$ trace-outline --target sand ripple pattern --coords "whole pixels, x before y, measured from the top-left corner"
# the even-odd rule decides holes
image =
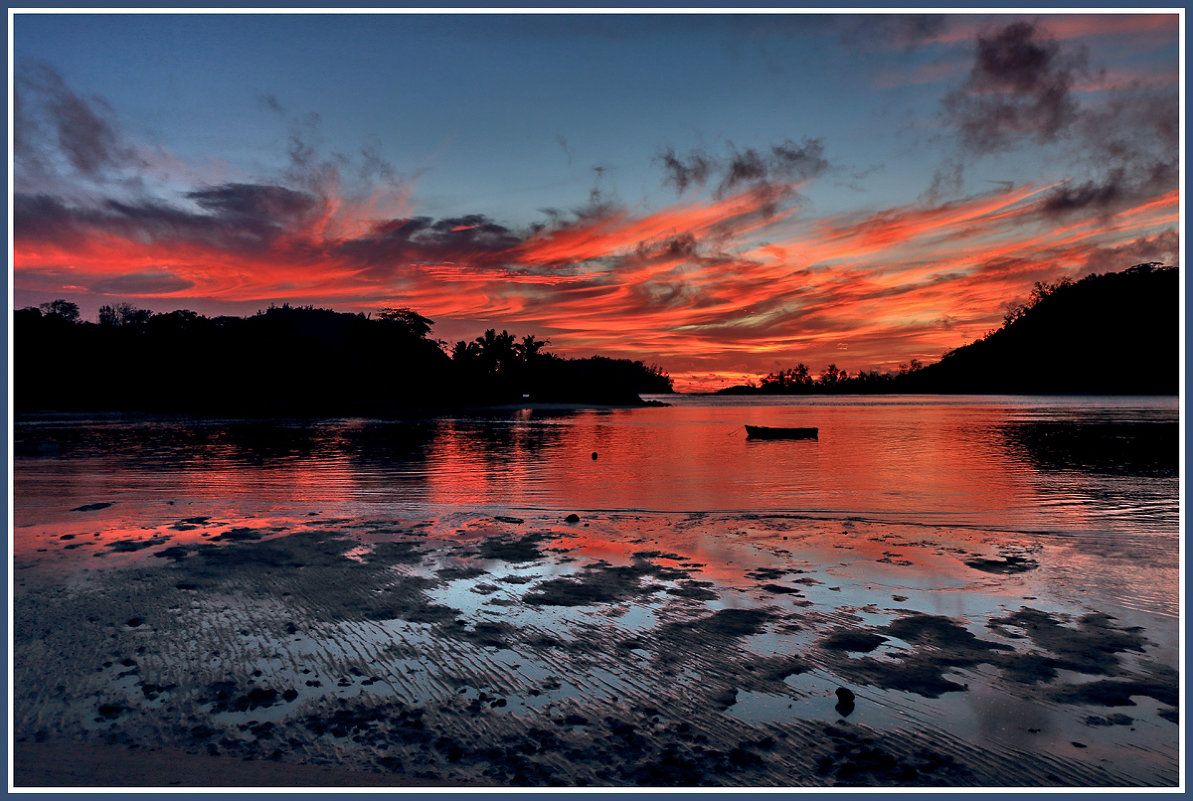
[[[450,517],[414,526],[381,519],[253,528],[189,517],[196,531],[242,532],[220,541],[159,542],[142,560],[84,575],[26,571],[15,605],[15,728],[19,739],[72,738],[173,746],[246,758],[345,766],[392,776],[395,787],[415,778],[460,785],[743,786],[930,786],[1173,785],[1178,776],[1174,621],[1126,601],[1111,614],[1083,607],[1048,587],[1072,563],[1055,540],[777,517],[611,514],[568,523],[555,516]],[[853,706],[839,707],[834,690],[845,685],[857,695]]]

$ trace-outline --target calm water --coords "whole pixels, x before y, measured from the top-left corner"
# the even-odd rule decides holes
[[[358,419],[277,422],[145,420],[65,417],[18,420],[15,439],[15,515],[18,527],[50,522],[79,505],[109,502],[124,509],[165,500],[220,507],[218,513],[297,513],[309,508],[332,514],[435,514],[446,509],[511,510],[788,513],[1036,531],[1175,537],[1179,529],[1178,403],[1175,398],[894,397],[753,399],[677,396],[664,408],[568,411],[521,410],[399,422]],[[815,441],[746,441],[744,423],[820,427]]]

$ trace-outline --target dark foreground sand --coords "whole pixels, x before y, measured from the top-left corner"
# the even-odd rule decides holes
[[[247,761],[235,758],[192,753],[172,747],[138,747],[97,743],[17,741],[14,747],[14,787],[84,787],[107,788],[130,787],[209,787],[222,785],[229,787],[389,787],[394,785],[394,776],[326,767],[263,761]],[[411,786],[428,785],[424,782],[411,782]]]
[[[1179,779],[1174,554],[1074,553],[1070,543],[1003,533],[776,517],[602,515],[570,520],[547,516],[464,516],[419,522],[351,519],[234,520],[198,515],[135,530],[56,530],[16,556],[14,652],[15,785],[22,786],[782,786],[1175,786]],[[1124,592],[1117,583],[1126,574],[1147,585]],[[839,687],[854,693],[853,703],[840,703]]]

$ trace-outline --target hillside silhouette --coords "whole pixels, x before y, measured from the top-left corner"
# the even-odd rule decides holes
[[[1038,283],[1028,303],[1006,314],[1003,326],[982,339],[948,353],[940,360],[904,377],[909,391],[1050,394],[1177,394],[1179,390],[1180,347],[1179,274],[1177,268],[1150,263],[1138,265],[1121,272],[1088,276],[1076,282],[1065,280],[1049,285]]]
[[[1178,268],[1147,262],[1117,273],[1093,274],[1075,282],[1065,278],[1053,284],[1037,283],[1028,302],[1007,312],[1002,326],[976,341],[945,354],[938,362],[926,365],[913,360],[896,372],[861,371],[851,374],[831,364],[817,375],[804,363],[766,375],[757,385],[729,387],[723,394],[902,393],[1043,394],[1177,394],[1179,390],[1180,345],[1179,278]]]
[[[471,342],[458,342],[449,356],[444,343],[428,338],[433,322],[409,309],[384,309],[370,316],[310,307],[274,307],[249,317],[206,317],[187,310],[158,314],[125,303],[101,307],[98,324],[80,320],[77,305],[64,299],[14,312],[14,406],[17,411],[125,411],[286,416],[314,414],[357,415],[531,402],[632,405],[641,403],[640,393],[672,392],[672,381],[660,368],[625,359],[560,357],[545,350],[546,341],[489,330]]]

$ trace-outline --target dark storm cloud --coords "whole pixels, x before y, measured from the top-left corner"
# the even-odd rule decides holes
[[[13,195],[14,230],[18,238],[30,241],[74,242],[90,234],[103,233],[117,235],[133,241],[189,241],[238,250],[259,249],[296,228],[308,214],[320,206],[313,197],[278,186],[238,184],[229,184],[192,191],[186,194],[202,211],[196,212],[155,200],[143,199],[134,202],[106,199],[94,205],[71,204],[57,197],[19,193]]]
[[[1087,176],[1052,190],[1045,199],[1042,209],[1048,215],[1063,215],[1085,211],[1106,215],[1177,189],[1179,185],[1179,98],[1175,91],[1144,90],[1136,88],[1122,94],[1098,109],[1084,110],[1074,130],[1075,144],[1079,146]]]
[[[14,230],[18,239],[35,240],[69,240],[98,233],[110,234],[141,241],[172,239],[207,238],[214,228],[212,219],[153,201],[131,203],[109,199],[96,206],[72,205],[60,198],[43,195],[14,194]]]
[[[1085,50],[1062,44],[1049,37],[1041,25],[1019,20],[975,38],[974,63],[964,83],[943,99],[945,119],[957,134],[963,153],[978,155],[1009,151],[1025,143],[1052,144],[1073,164],[1074,178],[1046,194],[1039,209],[1044,217],[1060,217],[1079,213],[1112,214],[1177,188],[1180,117],[1176,87],[1148,87],[1136,82],[1102,87],[1098,94],[1076,94],[1077,81],[1098,86],[1103,73],[1090,66]],[[939,171],[932,191],[960,187],[964,159],[956,159]]]
[[[1042,210],[1046,215],[1062,215],[1067,213],[1090,210],[1106,210],[1125,195],[1121,170],[1117,172],[1104,182],[1087,181],[1077,185],[1059,187],[1048,194],[1043,201]]]
[[[501,269],[511,258],[511,254],[527,237],[478,214],[438,219],[423,217],[395,219],[373,225],[368,232],[345,240],[311,235],[310,220],[324,213],[323,201],[305,193],[274,185],[227,184],[194,190],[184,196],[196,205],[197,210],[153,200],[130,202],[109,199],[93,204],[75,204],[58,197],[18,193],[13,196],[14,229],[18,243],[50,243],[57,247],[85,246],[89,240],[114,237],[141,246],[196,248],[194,259],[211,250],[245,258],[287,258],[283,254],[308,260],[341,259],[371,275],[390,275],[416,265],[454,265],[472,270]],[[164,293],[188,288],[177,275],[155,272],[102,281],[91,286],[95,292],[145,294]]]
[[[378,227],[378,233],[383,233],[386,238],[414,242],[431,249],[442,249],[446,251],[472,250],[494,252],[507,249],[521,242],[521,238],[511,230],[481,214],[472,214],[463,216],[435,220],[425,217],[391,221]]]
[[[1071,93],[1077,77],[1089,73],[1084,49],[1066,48],[1048,38],[1034,23],[1019,21],[977,38],[975,60],[965,84],[944,98],[944,107],[948,121],[958,130],[963,146],[977,153],[990,153],[1006,149],[1024,138],[1043,143],[1052,142],[1068,133],[1079,116],[1078,106]]]
[[[320,206],[319,201],[311,195],[279,186],[235,183],[191,191],[185,195],[207,212],[208,216],[225,225],[236,226],[255,231],[262,235],[271,230],[276,230],[300,220]]]
[[[523,237],[483,215],[475,214],[437,220],[427,217],[397,219],[377,224],[370,234],[354,239],[339,246],[338,250],[342,255],[370,266],[375,270],[388,271],[411,264],[428,263],[464,263],[472,267],[495,266],[508,251],[523,242]]]
[[[639,260],[693,261],[697,259],[700,254],[700,242],[692,233],[683,233],[666,239],[661,242],[640,242],[635,251],[635,255]]]
[[[805,138],[800,144],[787,140],[766,150],[747,149],[739,150],[729,143],[730,154],[725,157],[716,157],[702,151],[694,151],[681,157],[670,147],[661,151],[656,158],[662,165],[666,174],[666,182],[674,185],[680,195],[690,188],[702,187],[714,178],[719,178],[715,192],[719,197],[744,186],[758,186],[805,181],[821,174],[830,166],[824,155],[824,146],[822,140]]]
[[[209,238],[211,233],[216,230],[215,219],[181,210],[156,200],[146,200],[131,202],[108,199],[97,209],[79,208],[75,213],[76,220],[109,233],[117,233],[127,238],[145,240],[171,240]]]
[[[85,226],[80,226],[77,211],[67,207],[59,198],[43,194],[39,195],[15,193],[12,200],[13,228],[15,237],[19,239],[24,238],[34,241],[43,241],[56,240],[66,244],[73,244],[78,241]]]
[[[729,162],[719,188],[720,193],[729,190],[741,184],[760,182],[766,180],[768,171],[766,163],[761,155],[753,149],[747,149],[742,152],[735,152]]]
[[[13,226],[16,240],[30,242],[44,241],[62,245],[80,244],[95,234],[113,235],[134,241],[217,239],[214,234],[220,229],[214,218],[189,212],[154,201],[130,203],[109,199],[95,205],[76,205],[54,196],[17,193],[13,197]]]
[[[130,274],[97,280],[90,283],[89,290],[94,293],[120,296],[133,295],[147,295],[164,294],[186,290],[194,286],[193,282],[168,272]]]
[[[824,147],[821,139],[805,139],[798,147],[790,139],[771,148],[769,163],[772,175],[784,179],[806,180],[821,175],[830,165],[824,157]]]
[[[1147,89],[1137,86],[1130,86],[1117,93],[1101,106],[1084,110],[1077,129],[1092,161],[1101,169],[1123,169],[1133,172],[1153,173],[1171,171],[1173,179],[1177,170],[1180,141],[1180,102],[1177,88]]]
[[[32,113],[29,100],[26,96],[27,90],[20,79],[13,81],[12,98],[12,127],[14,167],[19,167],[23,161],[28,162],[24,165],[27,170],[41,166],[41,158],[35,147],[35,143],[39,142],[42,138],[37,121]]]
[[[712,170],[712,165],[708,157],[701,153],[692,153],[683,158],[677,156],[673,148],[669,147],[659,153],[657,158],[662,163],[667,175],[667,181],[675,185],[677,192],[682,194],[691,186],[703,186]]]
[[[276,240],[294,232],[309,213],[320,207],[315,198],[282,187],[239,184],[229,184],[189,192],[186,197],[196,202],[203,211],[198,213],[153,200],[130,202],[106,200],[98,213],[81,212],[91,224],[133,239],[155,239],[163,241],[190,241],[233,250],[249,251],[267,247]]]
[[[1180,234],[1176,229],[1172,229],[1160,233],[1155,236],[1136,239],[1117,246],[1097,248],[1091,251],[1086,258],[1086,272],[1114,272],[1123,269],[1124,265],[1132,265],[1156,261],[1167,264],[1178,264],[1180,256]]]
[[[61,155],[77,172],[89,177],[95,177],[107,170],[138,162],[134,150],[123,141],[112,121],[113,111],[102,99],[82,97],[71,90],[58,72],[43,63],[19,70],[15,80],[15,91],[19,99],[18,113],[14,114],[14,153],[18,166],[25,160],[28,167],[41,166],[56,154]]]

